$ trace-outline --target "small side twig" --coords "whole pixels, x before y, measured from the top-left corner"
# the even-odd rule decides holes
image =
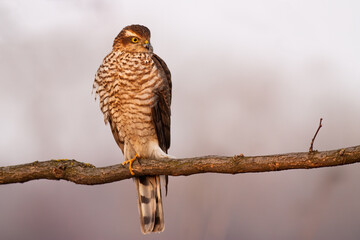
[[[322,120],[324,119],[320,118],[320,122],[317,130],[313,138],[312,139],[311,144],[309,150],[310,154],[311,153],[315,150],[313,150],[313,145],[316,137],[319,131],[322,126]]]

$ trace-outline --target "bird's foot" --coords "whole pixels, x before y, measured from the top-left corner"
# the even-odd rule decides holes
[[[141,158],[136,154],[134,157],[134,158],[127,160],[122,163],[122,165],[125,165],[129,163],[129,168],[131,175],[135,175],[132,169],[132,164],[137,158]]]

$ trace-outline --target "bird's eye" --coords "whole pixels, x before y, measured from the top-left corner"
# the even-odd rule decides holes
[[[139,41],[140,40],[136,37],[134,37],[130,40],[134,43],[138,43]]]

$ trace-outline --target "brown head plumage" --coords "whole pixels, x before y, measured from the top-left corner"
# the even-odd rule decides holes
[[[129,25],[121,30],[121,31],[117,36],[114,41],[113,46],[113,50],[116,51],[118,50],[124,52],[152,52],[152,47],[150,43],[150,35],[151,37],[150,31],[147,27],[140,25]]]

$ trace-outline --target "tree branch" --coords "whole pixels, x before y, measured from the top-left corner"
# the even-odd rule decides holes
[[[252,172],[261,172],[276,171],[292,169],[304,169],[335,166],[355,163],[360,161],[360,145],[358,146],[335,150],[330,151],[316,152],[291,153],[278,155],[260,156],[249,156],[237,155],[232,157],[218,156],[209,156],[180,159],[166,159],[162,160],[142,159],[134,162],[133,167],[136,176],[149,175],[170,175],[174,176],[183,175],[189,175],[208,172],[232,174]],[[106,167],[97,168],[90,164],[79,162],[75,160],[70,160],[63,159],[59,160],[52,160],[12,166],[0,167],[0,184],[21,183],[37,179],[66,180],[79,184],[92,185],[109,183],[126,179],[133,177],[130,173],[128,167],[120,164]]]
[[[313,149],[313,145],[316,137],[319,131],[322,126],[322,120],[324,119],[320,118],[320,122],[316,132],[313,138],[312,139],[311,144],[309,150],[310,153],[314,151]]]

